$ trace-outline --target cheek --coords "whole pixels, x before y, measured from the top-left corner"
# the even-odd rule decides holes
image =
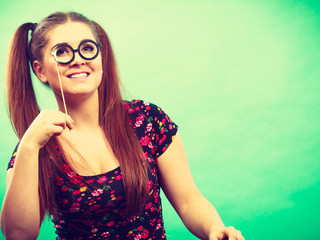
[[[48,82],[52,89],[60,89],[59,76],[57,71],[56,63],[51,63],[47,65],[46,73]],[[59,68],[60,75],[61,77],[64,70],[60,65]]]
[[[102,76],[103,71],[102,68],[102,64],[101,57],[100,57],[96,59],[98,61],[95,61],[93,66],[95,71],[96,73],[97,71],[97,76],[98,74],[101,78]]]
[[[45,61],[45,73],[49,81],[53,79],[51,78],[57,78],[57,74],[56,63],[52,61],[50,60],[52,59],[47,59],[49,60]]]

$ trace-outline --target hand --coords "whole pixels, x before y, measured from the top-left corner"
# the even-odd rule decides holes
[[[29,127],[23,137],[21,141],[24,141],[24,143],[41,148],[47,143],[52,136],[57,136],[61,134],[67,127],[72,130],[74,121],[70,116],[65,114],[62,112],[58,111],[46,110],[42,110]]]
[[[234,227],[226,227],[216,230],[209,235],[209,240],[244,240],[244,239],[240,231],[235,229]]]

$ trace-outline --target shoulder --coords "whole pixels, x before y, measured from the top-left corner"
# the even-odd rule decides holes
[[[133,100],[126,103],[126,108],[130,117],[131,123],[136,134],[139,139],[142,146],[148,146],[152,148],[154,156],[157,158],[166,150],[172,141],[177,132],[178,127],[164,111],[164,110],[155,104],[141,100]]]
[[[142,100],[139,99],[137,100],[126,101],[126,108],[130,116],[131,114],[136,115],[142,114],[149,118],[149,117],[154,118],[156,118],[155,120],[157,121],[157,117],[162,117],[167,119],[168,121],[169,119],[170,118],[166,114],[163,109],[156,105],[157,104],[152,103]]]
[[[152,107],[156,107],[156,105],[146,101],[138,99],[139,100],[135,100],[127,101],[125,102],[126,108],[129,114],[136,112],[145,111],[151,110],[149,109]]]

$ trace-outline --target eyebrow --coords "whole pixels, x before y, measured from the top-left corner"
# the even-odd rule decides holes
[[[59,43],[55,45],[51,48],[51,52],[52,51],[57,47],[61,45],[67,45],[71,47],[73,49],[67,42],[61,42],[63,43]],[[97,40],[91,39],[82,39],[79,44],[78,46],[79,48],[79,45],[83,42],[89,40],[97,42],[95,41]]]

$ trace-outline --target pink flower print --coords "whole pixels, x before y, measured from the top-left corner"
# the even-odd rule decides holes
[[[140,140],[141,145],[143,146],[147,146],[150,142],[151,139],[146,135],[147,136],[142,137]]]
[[[150,179],[147,183],[148,192],[149,191],[150,191],[152,187],[153,183]]]
[[[93,197],[94,196],[98,196],[103,193],[103,190],[101,189],[97,189],[95,190],[91,193]]]
[[[160,132],[162,133],[160,134],[164,134],[165,132],[165,128],[163,127]]]
[[[80,210],[80,204],[78,203],[74,203],[70,206],[72,207],[68,210],[71,212],[79,212]]]
[[[144,239],[148,237],[149,233],[150,232],[146,229],[145,228],[141,234],[141,237]]]
[[[141,235],[139,234],[135,236],[134,239],[135,240],[140,240],[141,239]]]
[[[94,179],[88,179],[87,182],[89,184],[93,183],[94,181]]]
[[[146,110],[148,110],[148,111],[152,108],[150,106],[146,106]]]
[[[56,185],[61,186],[64,182],[63,183],[63,178],[62,178],[58,176],[56,176],[55,181]]]
[[[147,132],[150,132],[152,129],[152,123],[148,123],[146,128]]]
[[[60,167],[60,170],[65,173],[67,173],[71,172],[71,168],[66,164],[62,164]]]
[[[161,145],[166,139],[166,135],[162,135],[164,136],[159,140],[159,145]]]
[[[160,223],[158,223],[156,227],[157,230],[161,228],[162,228],[162,227]]]
[[[136,125],[136,127],[140,127],[142,125],[144,118],[144,116],[140,114],[139,115],[136,119],[135,127]]]
[[[104,176],[100,177],[97,181],[98,183],[102,183],[106,181],[107,181],[107,180],[106,176]]]
[[[62,202],[64,205],[68,204],[69,201],[67,199],[63,199]]]
[[[152,149],[154,147],[151,141],[150,141],[148,145],[149,148]]]
[[[92,206],[89,208],[90,211],[93,212],[99,209],[100,207],[101,206],[97,204]]]
[[[153,194],[154,198],[154,202],[157,203],[158,203],[159,199],[159,195],[158,192],[154,192],[154,196]]]
[[[10,161],[10,165],[13,166],[15,161],[15,158],[14,158]]]
[[[109,226],[109,227],[114,225],[114,221],[111,221],[109,222],[105,225]]]
[[[71,172],[67,173],[67,174],[70,179],[70,182],[77,184],[79,184],[81,182],[82,178],[83,177],[79,176],[74,172]]]
[[[172,124],[169,124],[169,129],[172,130],[173,126],[172,128]]]
[[[114,178],[117,180],[121,180],[123,178],[121,177],[123,176],[119,175]]]
[[[150,104],[150,103],[145,101],[142,103],[146,106],[149,106]]]
[[[80,190],[74,190],[73,193],[73,195],[77,195],[80,194]]]
[[[67,186],[63,186],[62,189],[62,191],[68,191],[69,189],[69,187]]]
[[[136,230],[140,232],[143,228],[143,226],[141,225],[137,228],[138,229]]]
[[[110,233],[109,232],[105,232],[101,234],[102,237],[106,237],[110,236]]]
[[[152,203],[150,201],[145,207],[146,210],[150,209],[152,205]]]
[[[60,224],[56,224],[55,223],[54,228],[62,228]]]

